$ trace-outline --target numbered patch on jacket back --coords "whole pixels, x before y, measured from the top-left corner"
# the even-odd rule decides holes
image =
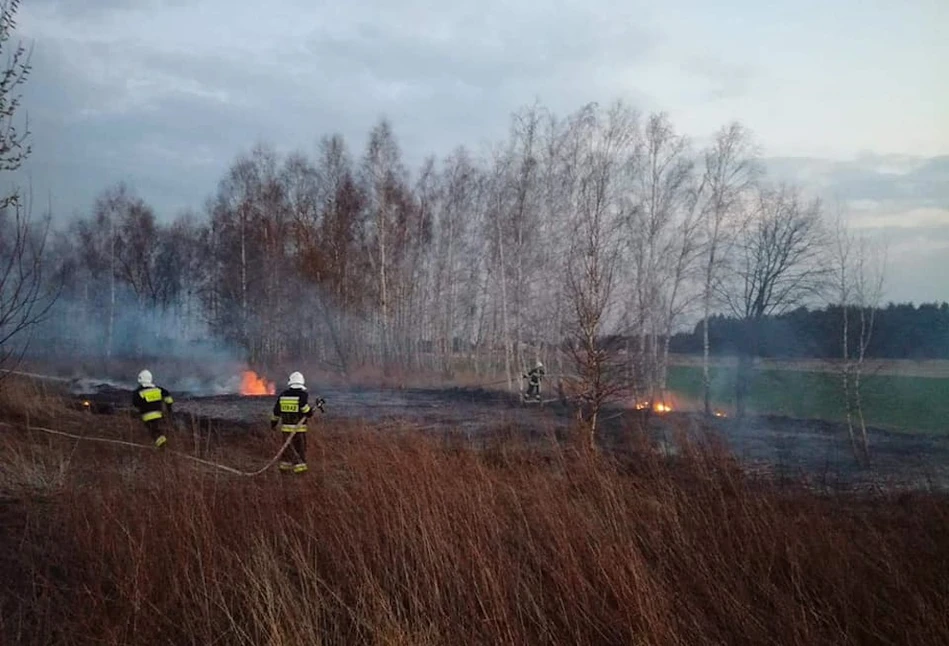
[[[140,395],[146,402],[150,403],[159,402],[162,398],[161,390],[158,388],[150,388],[141,391]]]
[[[280,407],[280,411],[283,413],[296,413],[300,412],[299,397],[280,397],[279,401]]]

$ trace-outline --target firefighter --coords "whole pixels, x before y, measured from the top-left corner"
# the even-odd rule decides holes
[[[275,429],[279,421],[283,432],[295,432],[290,444],[281,456],[280,470],[286,472],[291,471],[296,474],[301,474],[307,471],[306,456],[306,422],[313,416],[314,412],[309,402],[309,398],[303,375],[299,372],[293,372],[288,378],[288,388],[279,394],[272,411],[271,422],[271,430]],[[323,412],[325,401],[321,398],[317,398],[313,404]],[[289,460],[295,454],[295,463]]]
[[[137,409],[146,428],[149,432],[156,448],[161,448],[166,444],[167,438],[164,431],[171,420],[172,408],[174,401],[169,391],[154,384],[152,374],[149,370],[145,369],[139,373],[138,378],[139,387],[132,393],[133,404]]]
[[[528,380],[528,389],[524,396],[525,401],[532,398],[537,401],[541,401],[540,388],[541,379],[545,376],[545,371],[542,362],[538,360],[533,368],[522,376]]]

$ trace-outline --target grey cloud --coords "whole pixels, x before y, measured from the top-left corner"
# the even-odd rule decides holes
[[[559,28],[552,23],[547,34],[508,33],[493,43],[459,29],[457,38],[445,42],[407,37],[398,31],[364,25],[350,41],[336,36],[311,37],[302,55],[294,56],[291,46],[283,61],[267,57],[249,58],[230,54],[162,51],[129,41],[45,40],[36,47],[33,75],[25,90],[25,102],[34,118],[34,154],[26,169],[41,184],[44,177],[65,210],[87,206],[98,191],[117,180],[130,180],[159,211],[172,212],[189,205],[198,207],[236,154],[263,139],[280,147],[309,148],[321,135],[341,131],[357,154],[368,129],[381,115],[391,118],[410,164],[433,152],[443,155],[460,143],[476,148],[484,139],[502,136],[511,111],[537,97],[556,111],[571,110],[590,99],[608,99],[615,89],[576,85],[577,71],[566,64],[572,56],[583,54],[575,66],[592,68],[606,60],[614,46],[630,60],[646,56],[652,43],[645,31],[624,29],[601,37],[596,27],[571,24]],[[127,75],[149,83],[168,84],[136,102],[141,90],[130,86]],[[115,0],[90,4],[89,12],[131,5]],[[406,87],[402,95],[386,96],[386,88],[394,84]],[[202,89],[209,97],[187,91],[188,87]]]
[[[167,75],[230,91],[247,102],[234,104],[174,91],[157,96],[143,109],[110,112],[109,108],[123,101],[128,91],[123,82],[99,83],[75,73],[82,59],[77,42],[53,47],[51,42],[36,51],[33,75],[24,90],[24,103],[31,116],[34,152],[23,170],[43,192],[52,191],[62,211],[88,207],[97,191],[118,180],[131,181],[155,208],[170,214],[187,206],[199,207],[235,154],[261,140],[300,146],[346,122],[342,109],[328,109],[323,101],[306,100],[306,91],[287,83],[261,66],[243,65],[221,58],[160,54],[153,57],[112,47],[84,47],[81,55],[95,57],[121,56],[126,63],[140,64],[143,75]],[[77,119],[78,112],[91,108],[107,111],[102,115]],[[156,147],[172,152],[176,160],[155,154]]]
[[[32,0],[28,3],[30,8],[45,10],[62,19],[79,22],[90,22],[116,11],[143,10],[159,8],[165,6],[182,6],[188,4],[190,0]]]
[[[746,93],[754,79],[756,73],[754,68],[748,64],[733,64],[712,56],[688,59],[682,66],[684,71],[704,80],[709,85],[707,96],[709,100],[718,100],[738,97]]]
[[[796,182],[822,195],[828,201],[828,210],[833,209],[832,203],[839,199],[847,208],[852,224],[887,243],[889,254],[886,282],[887,300],[912,302],[949,301],[949,211],[949,156],[926,158],[920,157],[864,154],[850,161],[840,161],[804,158],[769,158],[764,161],[769,174],[776,179]],[[920,209],[932,210],[922,221],[914,215]]]
[[[887,269],[885,279],[885,300],[897,302],[949,302],[949,282],[945,278],[949,273],[949,226],[944,227],[888,228],[885,232],[885,239],[888,249]]]
[[[885,156],[867,155],[852,161],[834,161],[803,158],[769,158],[765,160],[768,171],[779,177],[796,181],[807,181],[819,176],[825,194],[845,200],[869,200],[889,204],[898,203],[904,206],[949,208],[949,156],[926,158],[912,158],[902,157],[892,160]],[[903,173],[885,172],[881,169],[898,165],[908,167]]]
[[[602,32],[598,25],[582,20],[570,20],[570,16],[557,16],[558,20],[545,22],[542,16],[529,29],[497,32],[471,25],[465,30],[458,30],[451,39],[419,38],[415,35],[388,29],[376,24],[365,24],[345,37],[329,33],[316,33],[307,41],[316,65],[327,65],[350,72],[368,71],[375,77],[402,80],[414,83],[459,82],[476,88],[493,88],[507,84],[532,83],[539,77],[557,77],[575,83],[579,72],[589,75],[600,64],[620,65],[641,60],[656,46],[656,35],[633,25],[619,32]]]

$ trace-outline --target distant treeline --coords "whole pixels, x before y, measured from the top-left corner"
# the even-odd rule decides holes
[[[949,303],[890,304],[873,312],[872,335],[867,350],[867,358],[892,359],[949,359]],[[842,333],[843,309],[837,305],[812,311],[802,306],[784,315],[764,318],[760,326],[759,356],[769,358],[834,358],[842,356]],[[710,352],[715,355],[736,355],[746,332],[747,323],[734,318],[717,315],[709,319]],[[682,354],[701,354],[703,346],[702,324],[701,320],[691,333],[681,333],[673,336],[670,342],[670,352]],[[851,332],[850,337],[851,353],[856,351],[859,337],[860,311],[856,308],[850,309]]]

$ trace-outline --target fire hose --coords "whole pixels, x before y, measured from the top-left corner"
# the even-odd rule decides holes
[[[201,464],[223,470],[236,475],[246,477],[253,477],[261,474],[271,467],[279,458],[298,431],[290,431],[287,438],[277,453],[262,467],[255,471],[242,471],[229,466],[202,459],[179,451],[169,450],[167,452]],[[150,445],[107,438],[93,437],[74,434],[54,429],[34,426],[30,426],[25,429],[29,431],[34,430],[49,434],[80,440],[132,447],[154,451],[154,447]],[[11,428],[18,428],[11,424],[0,422],[0,426]]]

